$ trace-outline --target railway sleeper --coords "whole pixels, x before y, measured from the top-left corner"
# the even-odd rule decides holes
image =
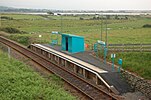
[[[0,42],[1,42],[9,46],[14,49],[30,58],[36,58],[40,57],[39,61],[40,63],[39,64],[43,66],[47,66],[46,70],[47,69],[50,69],[50,71],[58,75],[65,80],[67,80],[65,78],[61,76],[63,74],[63,70],[61,68],[60,69],[58,65],[58,67],[53,65],[56,65],[53,63],[54,64],[50,63],[52,62],[44,61],[48,59],[48,58],[44,60],[45,59],[43,57],[39,56],[40,55],[33,53],[38,51],[36,47],[36,50],[33,46],[34,52],[30,51],[32,50],[28,50],[24,47],[12,41],[2,37],[0,37]],[[114,100],[114,97],[108,95],[110,94],[103,92],[101,93],[104,93],[110,97],[112,97]],[[41,49],[41,54],[46,57],[45,55],[46,55],[44,51],[43,53]],[[54,66],[55,67],[54,68],[50,66],[50,68],[48,68],[49,66],[48,67],[49,64],[52,65]],[[70,73],[69,75],[69,71],[67,75],[66,73],[66,76],[70,76],[71,72]],[[37,60],[34,60],[34,61],[38,63]],[[91,84],[93,88],[96,87],[94,86]],[[26,54],[25,51],[26,52],[28,52],[27,56]],[[65,73],[65,70],[64,71]],[[62,72],[59,72],[60,71]]]
[[[76,74],[76,75],[81,77],[87,80],[93,81],[91,82],[94,83],[99,86],[100,85],[106,86],[109,90],[110,91],[114,92],[115,94],[119,94],[119,93],[115,87],[113,86],[109,86],[108,83],[106,83],[101,77],[97,77],[99,76],[89,71],[84,69],[85,68],[80,67],[75,64],[74,64],[71,62],[67,60],[65,60],[62,58],[51,52],[49,52],[33,45],[31,45],[27,48],[29,48],[35,52],[38,53],[40,52],[37,52],[41,50],[41,54],[45,57],[48,58],[55,63],[60,66],[63,66],[65,69],[70,71]]]

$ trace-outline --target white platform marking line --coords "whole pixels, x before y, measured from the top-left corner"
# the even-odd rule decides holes
[[[63,53],[56,51],[52,49],[39,44],[34,44],[36,45],[51,51],[55,53],[65,57],[71,60],[76,61],[78,62],[76,63],[78,63],[89,68],[94,70],[100,73],[107,73],[108,71],[103,70],[97,67],[85,62],[81,61],[80,60],[70,56],[66,55]]]

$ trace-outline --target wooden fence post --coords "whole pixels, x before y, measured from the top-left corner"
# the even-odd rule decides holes
[[[124,52],[124,43],[122,46],[122,52]]]
[[[142,46],[143,46],[141,42],[140,47],[140,52],[142,52]]]

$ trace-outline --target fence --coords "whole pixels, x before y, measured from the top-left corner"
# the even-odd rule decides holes
[[[109,52],[110,51],[123,52],[151,52],[151,44],[109,44],[108,47]]]

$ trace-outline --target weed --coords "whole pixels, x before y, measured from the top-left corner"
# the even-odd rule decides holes
[[[0,51],[0,90],[0,94],[1,100],[13,100],[11,99],[20,100],[31,100],[35,99],[51,100],[75,100],[75,97],[72,96],[63,89],[62,86],[61,86],[54,81],[49,81],[41,77],[38,73],[34,72],[31,68],[20,62],[14,59],[13,58],[9,59],[6,54]],[[59,78],[53,76],[54,80],[57,80],[57,82],[61,83]]]

